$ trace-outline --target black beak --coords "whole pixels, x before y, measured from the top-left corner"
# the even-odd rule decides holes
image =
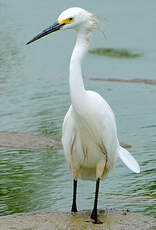
[[[58,30],[60,30],[61,27],[65,25],[65,23],[63,23],[55,22],[55,23],[46,29],[44,30],[40,33],[34,37],[28,42],[25,44],[27,45],[45,36],[49,34]]]

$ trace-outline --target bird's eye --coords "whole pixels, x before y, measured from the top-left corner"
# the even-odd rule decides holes
[[[71,21],[74,19],[71,17],[68,19]]]

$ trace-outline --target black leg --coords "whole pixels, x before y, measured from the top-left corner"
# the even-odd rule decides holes
[[[73,212],[77,212],[76,198],[77,186],[77,180],[74,179],[73,182],[73,200],[72,207],[71,211]]]
[[[98,199],[98,195],[99,189],[100,179],[98,178],[96,182],[96,189],[95,194],[94,207],[92,211],[91,218],[92,219],[93,219],[95,224],[101,224],[102,223],[99,219],[98,221],[97,210]]]

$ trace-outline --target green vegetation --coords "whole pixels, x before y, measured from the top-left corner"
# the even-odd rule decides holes
[[[90,50],[89,53],[98,55],[103,56],[111,57],[116,58],[138,58],[143,56],[143,54],[141,53],[136,52],[127,50],[126,49],[122,49],[106,48],[97,48]]]

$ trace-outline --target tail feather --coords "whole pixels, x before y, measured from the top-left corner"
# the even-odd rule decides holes
[[[131,170],[136,173],[140,173],[140,167],[136,160],[135,159],[127,150],[120,146],[119,149],[118,154],[120,158],[127,167]]]

